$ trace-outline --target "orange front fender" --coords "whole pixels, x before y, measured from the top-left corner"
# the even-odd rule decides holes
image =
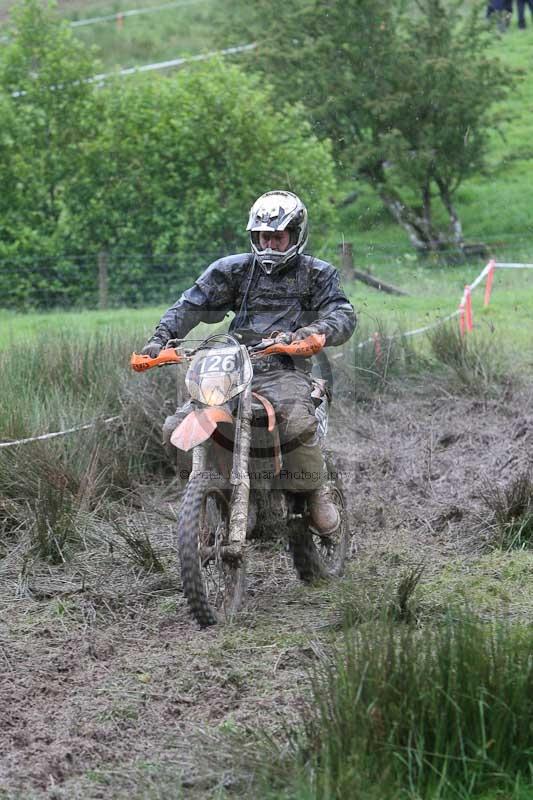
[[[219,422],[226,422],[233,423],[233,417],[227,410],[221,407],[208,407],[191,411],[174,431],[171,436],[170,440],[173,445],[179,449],[187,452],[208,439],[216,429]]]

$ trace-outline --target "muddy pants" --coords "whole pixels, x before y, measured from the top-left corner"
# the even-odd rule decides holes
[[[255,372],[251,388],[271,402],[276,412],[276,417],[279,429],[283,463],[280,478],[280,488],[292,492],[310,492],[320,487],[326,481],[327,473],[317,434],[317,419],[315,415],[315,406],[311,397],[312,383],[310,376],[301,370],[270,369],[264,372]],[[172,433],[193,407],[188,403],[166,419],[163,428],[163,441],[168,447]],[[186,469],[185,461],[179,453],[179,467]],[[190,470],[190,457],[187,462]]]

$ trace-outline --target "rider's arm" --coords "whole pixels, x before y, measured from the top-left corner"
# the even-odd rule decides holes
[[[195,282],[193,286],[185,291],[177,302],[165,312],[157,326],[151,341],[157,342],[164,346],[170,339],[183,338],[200,322],[211,323],[220,322],[233,307],[234,293],[231,277],[231,269],[226,260],[222,259],[211,264]]]
[[[357,320],[354,309],[341,287],[338,272],[333,266],[324,262],[319,262],[320,268],[314,271],[313,290],[312,294],[311,305],[316,314],[316,318],[306,326],[312,328],[314,332],[326,334],[326,346],[341,345],[349,339],[356,328]]]

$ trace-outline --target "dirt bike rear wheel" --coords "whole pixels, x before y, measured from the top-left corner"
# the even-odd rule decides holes
[[[222,548],[228,544],[230,510],[226,492],[228,484],[222,477],[208,473],[192,475],[186,487],[179,514],[178,525],[178,548],[181,566],[182,585],[191,613],[200,625],[204,627],[221,622],[231,621],[242,603],[245,587],[245,566],[242,559],[222,557]]]
[[[348,550],[349,536],[347,517],[343,493],[339,487],[334,485],[330,487],[332,500],[337,505],[340,516],[340,525],[336,532],[328,536],[321,536],[316,533],[304,521],[290,534],[290,548],[292,553],[294,566],[299,577],[303,582],[311,583],[317,580],[338,577],[343,574]]]

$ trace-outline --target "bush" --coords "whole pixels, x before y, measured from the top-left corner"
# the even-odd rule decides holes
[[[65,26],[33,0],[24,0],[16,14],[10,42],[0,51],[0,182],[7,188],[0,199],[0,294],[3,306],[23,308],[96,304],[97,294],[97,257],[100,250],[108,252],[111,296],[116,304],[144,304],[179,294],[213,260],[237,248],[248,248],[245,231],[247,211],[258,195],[271,188],[284,187],[299,193],[308,204],[316,232],[334,219],[330,198],[334,192],[333,163],[328,142],[318,142],[298,105],[277,109],[272,94],[239,68],[215,61],[181,70],[170,77],[118,78],[100,89],[85,80],[98,69]]]

